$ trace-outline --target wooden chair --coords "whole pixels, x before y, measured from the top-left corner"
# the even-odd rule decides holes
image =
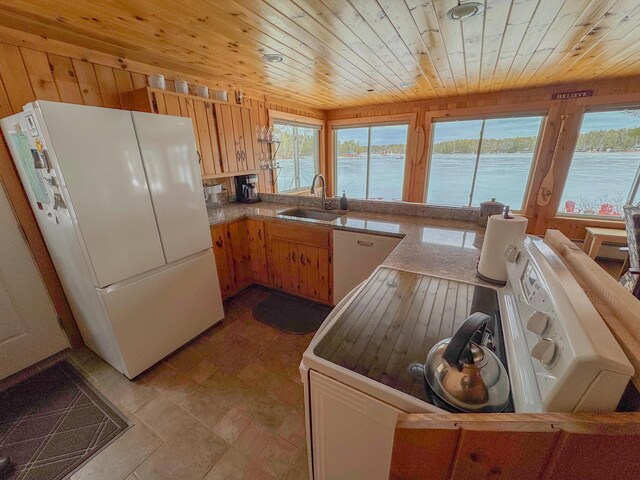
[[[640,299],[640,207],[629,205],[623,206],[624,214],[624,218],[627,234],[628,241],[629,269],[620,279],[620,283],[637,298]]]

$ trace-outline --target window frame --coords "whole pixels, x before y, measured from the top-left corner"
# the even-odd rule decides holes
[[[286,190],[280,190],[278,186],[278,179],[280,172],[277,174],[275,183],[278,191],[278,193],[295,193],[302,192],[309,189],[312,185],[306,186],[300,186],[300,167],[299,144],[298,128],[303,128],[315,130],[316,134],[314,138],[315,174],[320,171],[320,141],[321,129],[316,126],[305,125],[297,123],[284,121],[277,119],[273,122],[272,127],[278,124],[292,127],[293,143],[294,179],[294,188]]]
[[[424,204],[437,207],[454,208],[467,208],[478,209],[471,204],[473,200],[472,194],[475,190],[475,183],[481,156],[481,148],[483,136],[479,139],[479,146],[474,167],[474,176],[467,205],[455,206],[428,203],[428,193],[431,174],[433,150],[435,135],[435,128],[438,123],[461,121],[484,121],[496,119],[531,117],[542,117],[534,149],[521,204],[517,209],[510,205],[510,210],[517,213],[523,213],[526,209],[533,185],[536,168],[542,148],[544,134],[550,114],[549,109],[537,110],[526,110],[504,111],[490,114],[474,113],[463,113],[459,115],[447,115],[428,117],[430,125],[429,144],[425,177],[424,196]],[[481,129],[482,135],[484,132],[484,123]]]
[[[583,220],[587,221],[591,220],[611,222],[622,222],[624,217],[601,215],[596,215],[578,214],[570,212],[564,212],[560,211],[562,199],[569,176],[584,120],[586,114],[591,113],[621,111],[631,109],[640,110],[640,103],[636,102],[632,103],[624,102],[626,103],[610,104],[595,103],[585,105],[580,114],[580,120],[577,125],[574,142],[572,147],[571,154],[563,184],[560,193],[557,198],[557,205],[555,211],[555,216],[562,219],[571,220]],[[640,190],[640,165],[636,172],[629,194],[626,199],[625,204],[632,203]]]
[[[296,127],[311,128],[318,131],[315,141],[316,160],[315,165],[316,174],[323,172],[323,164],[325,121],[317,118],[294,114],[277,110],[268,109],[269,126],[273,128],[276,123]],[[278,180],[279,172],[274,174],[273,181],[274,192],[285,194],[297,194],[306,192],[307,188],[299,188],[280,191],[278,187]],[[299,158],[296,163],[295,159],[298,155],[297,148],[297,134],[294,141],[294,165],[296,178],[296,185],[299,186]]]
[[[406,114],[394,114],[382,116],[377,116],[330,120],[326,123],[330,132],[329,139],[329,145],[327,150],[330,156],[328,164],[330,168],[328,172],[332,179],[328,183],[334,192],[337,192],[338,179],[337,172],[337,130],[351,128],[361,128],[400,125],[407,125],[407,138],[404,169],[401,196],[401,201],[407,201],[407,197],[409,192],[409,187],[408,183],[411,179],[411,158],[413,157],[414,147],[411,136],[415,134],[417,118],[417,113],[410,113]],[[365,189],[368,196],[369,186],[370,151],[370,139],[369,137],[367,149],[367,174]],[[364,199],[370,201],[397,203],[397,201],[385,200],[374,200]]]

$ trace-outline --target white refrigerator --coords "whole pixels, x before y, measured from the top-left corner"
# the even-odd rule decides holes
[[[129,378],[133,378],[220,320],[224,315],[213,253],[191,118],[186,118],[43,101],[25,105],[23,112],[0,120],[5,138],[86,345]]]

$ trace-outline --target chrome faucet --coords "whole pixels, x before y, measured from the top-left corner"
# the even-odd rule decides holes
[[[315,189],[316,181],[319,177],[322,181],[322,188],[321,195],[322,209],[331,209],[331,203],[326,197],[326,181],[324,176],[320,172],[314,176],[311,187],[310,192],[312,195],[315,194]]]

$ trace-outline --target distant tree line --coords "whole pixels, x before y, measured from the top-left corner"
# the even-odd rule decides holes
[[[605,151],[610,150],[621,151],[640,150],[640,128],[631,128],[627,129],[596,130],[581,134],[577,144],[576,151]],[[531,152],[535,149],[537,136],[527,136],[525,137],[514,137],[498,139],[494,138],[483,138],[482,153],[512,153]],[[478,139],[458,139],[434,143],[433,148],[434,153],[443,154],[470,153],[476,154],[478,146]],[[338,143],[337,150],[339,155],[367,155],[367,144],[362,145],[358,140],[351,139]],[[406,150],[406,144],[391,144],[387,145],[371,145],[371,154],[404,154]]]
[[[358,140],[351,139],[349,140],[338,142],[337,150],[339,155],[351,154],[356,155],[366,155],[367,151],[367,144],[361,144]],[[386,145],[371,145],[371,154],[404,154],[406,150],[406,144],[388,144]]]
[[[640,150],[640,128],[631,128],[627,129],[596,130],[581,134],[577,144],[576,151],[601,151],[614,150],[619,151]],[[483,138],[482,153],[509,153],[532,152],[536,144],[537,136],[515,137],[501,139]],[[466,153],[477,153],[478,139],[458,139],[434,143],[434,152],[441,154]]]

